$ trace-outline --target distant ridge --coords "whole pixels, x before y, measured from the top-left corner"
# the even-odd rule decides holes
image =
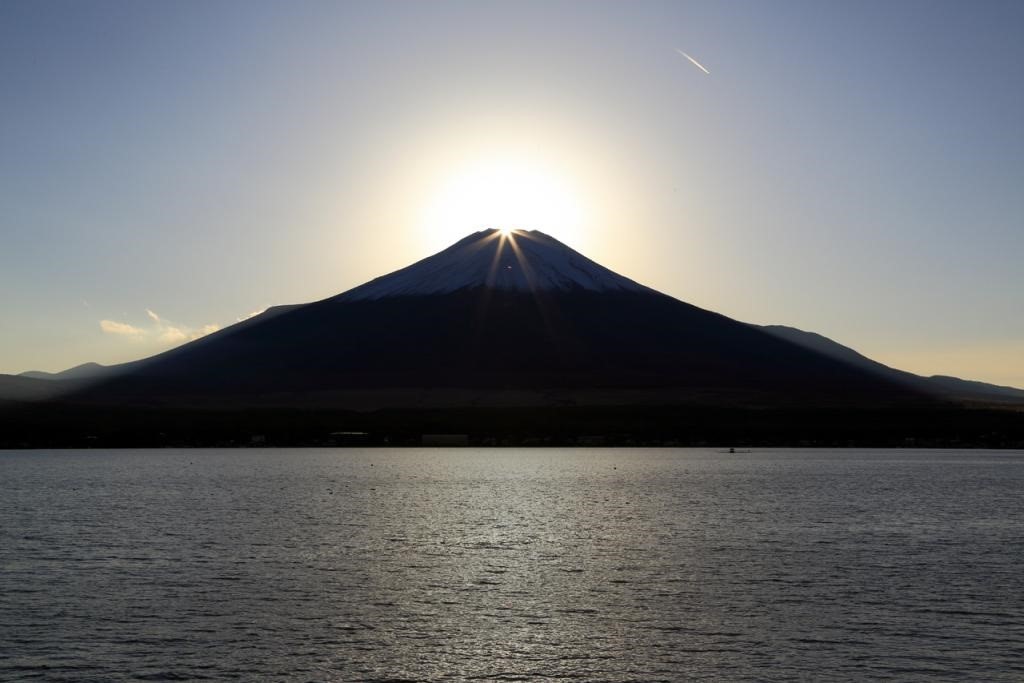
[[[106,366],[93,362],[87,362],[59,372],[53,373],[38,371],[26,371],[17,376],[46,380],[79,380],[98,379],[107,376],[116,371],[113,366]]]

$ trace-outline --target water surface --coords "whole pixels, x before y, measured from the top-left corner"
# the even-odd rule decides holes
[[[730,454],[708,449],[384,450],[307,449],[303,450],[0,451],[0,679],[7,680],[562,680],[569,681],[803,679],[826,680],[1023,680],[1024,670],[1024,453],[983,451],[764,451]]]

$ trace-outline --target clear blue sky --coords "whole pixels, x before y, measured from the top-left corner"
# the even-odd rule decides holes
[[[787,324],[820,332],[884,362],[921,373],[947,373],[1024,387],[1024,2],[617,2],[613,3],[63,2],[4,0],[0,13],[0,371],[55,370],[90,360],[108,363],[141,357],[274,304],[321,299],[419,259],[472,229],[474,220],[501,222],[506,215],[460,214],[456,198],[477,192],[459,177],[496,178],[497,206],[527,205],[531,212],[508,214],[569,243],[609,268],[691,303],[749,322]],[[531,178],[560,197],[515,196],[516,185]],[[709,69],[705,75],[675,50],[686,51]]]

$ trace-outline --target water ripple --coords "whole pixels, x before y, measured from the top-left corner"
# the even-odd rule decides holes
[[[1018,452],[778,451],[727,456],[711,450],[466,450],[122,451],[0,452],[0,681],[255,680],[395,682],[449,680],[553,681],[800,680],[1024,680],[1024,505],[1024,454]]]

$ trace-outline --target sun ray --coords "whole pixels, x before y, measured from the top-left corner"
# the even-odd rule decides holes
[[[529,290],[534,293],[536,292],[536,284],[533,276],[532,269],[529,264],[528,260],[520,248],[516,241],[516,236],[510,232],[508,239],[509,244],[516,259],[526,280]]]
[[[486,281],[488,287],[493,286],[497,274],[501,256],[504,249],[506,240],[509,236],[504,230],[500,230],[490,237],[497,237],[499,241],[490,265]]]

